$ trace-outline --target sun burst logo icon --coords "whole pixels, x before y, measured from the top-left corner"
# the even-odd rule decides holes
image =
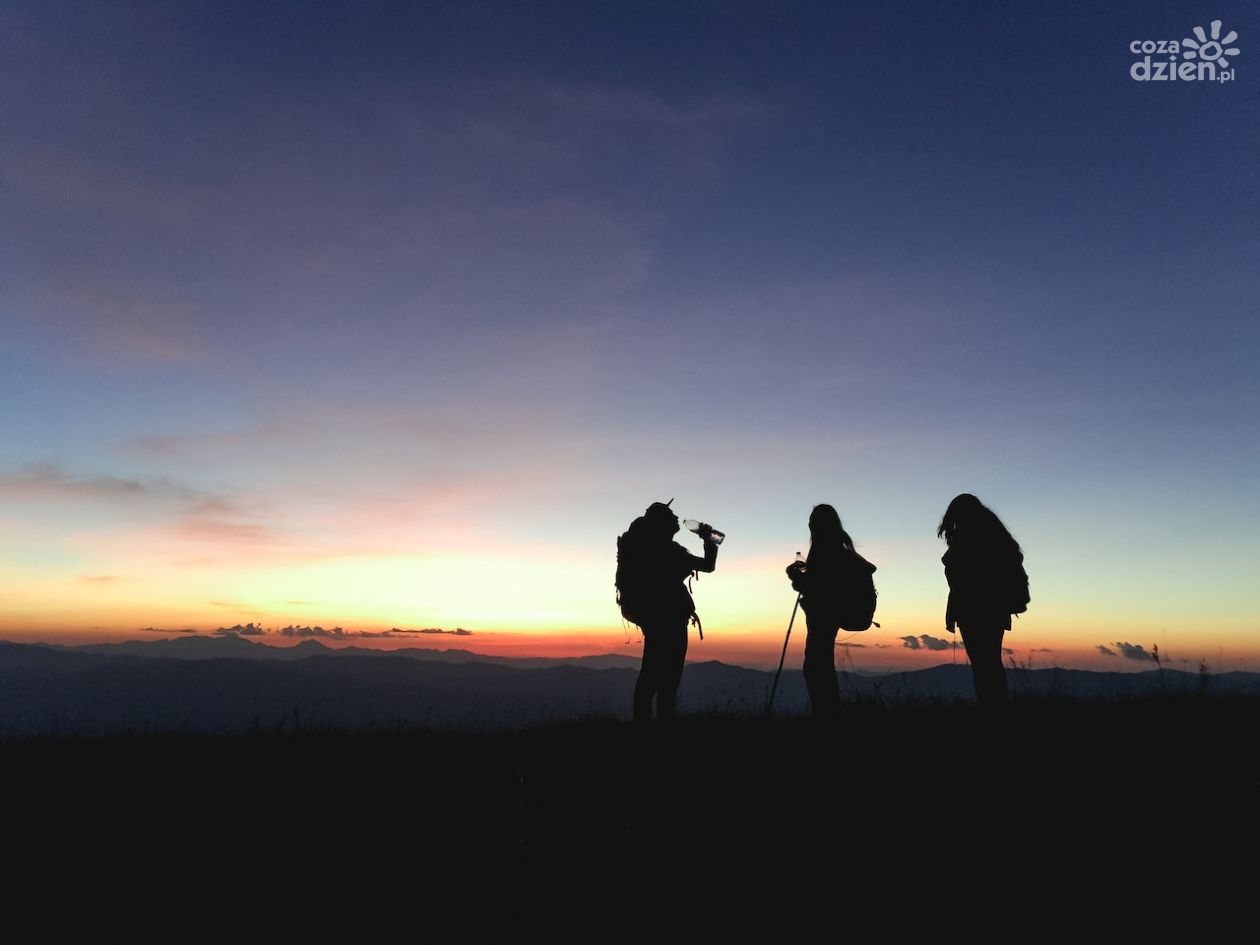
[[[1210,41],[1203,27],[1197,25],[1193,30],[1198,40],[1188,37],[1183,40],[1182,47],[1187,47],[1183,52],[1183,57],[1188,60],[1196,57],[1202,61],[1215,63],[1219,68],[1228,68],[1229,63],[1226,57],[1240,55],[1237,47],[1226,48],[1238,38],[1237,32],[1232,30],[1225,36],[1221,37],[1222,20],[1213,20],[1211,24]]]

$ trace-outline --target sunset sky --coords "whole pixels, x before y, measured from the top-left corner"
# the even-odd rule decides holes
[[[794,599],[782,568],[807,547],[811,505],[832,502],[876,573],[881,628],[848,639],[856,667],[925,666],[949,659],[937,523],[953,495],[971,491],[996,510],[1024,547],[1033,601],[1007,642],[1021,663],[1141,670],[1153,645],[1176,662],[1260,671],[1260,224],[1260,7],[1251,2],[1179,3],[117,3],[0,1],[0,640],[83,642],[244,625],[342,627],[354,643],[450,646],[503,654],[638,653],[613,601],[615,537],[655,499],[727,532],[715,572],[694,585],[706,636],[689,657],[773,665]],[[1135,82],[1133,40],[1182,39],[1217,18],[1238,35],[1232,82]],[[380,632],[461,627],[468,637]]]

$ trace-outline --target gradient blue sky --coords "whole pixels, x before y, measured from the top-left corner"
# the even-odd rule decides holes
[[[971,490],[997,509],[1026,548],[1034,601],[1015,646],[1094,666],[1098,645],[1130,640],[1190,658],[1260,665],[1256,487],[1260,273],[1260,9],[1254,3],[446,4],[302,3],[41,3],[0,1],[0,392],[0,586],[12,605],[0,628],[10,638],[116,634],[135,626],[336,621],[351,626],[452,626],[599,651],[625,640],[611,599],[612,539],[649,501],[677,496],[677,508],[729,532],[718,573],[697,588],[710,655],[756,661],[793,601],[780,569],[805,542],[809,506],[831,501],[879,572],[882,658],[928,659],[899,638],[940,631],[944,587],[934,526],[952,495]],[[1132,39],[1179,39],[1216,18],[1240,35],[1233,83],[1138,83],[1129,78]]]

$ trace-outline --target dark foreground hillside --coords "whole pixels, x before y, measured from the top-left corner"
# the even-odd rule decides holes
[[[84,875],[160,873],[185,880],[216,879],[220,864],[277,877],[372,873],[388,884],[539,880],[593,882],[629,890],[665,880],[755,882],[772,876],[824,879],[858,893],[869,883],[884,896],[903,883],[907,895],[957,895],[958,882],[984,876],[1025,884],[1035,875],[1079,894],[1140,875],[1176,872],[1179,886],[1251,847],[1260,791],[1260,762],[1254,749],[1260,702],[1248,699],[1167,698],[1108,703],[1033,701],[1015,705],[1004,719],[985,718],[974,706],[850,707],[841,725],[825,729],[800,718],[694,717],[645,736],[620,721],[562,724],[509,734],[459,735],[438,733],[183,735],[11,740],[2,744],[8,855],[34,871],[73,867]]]

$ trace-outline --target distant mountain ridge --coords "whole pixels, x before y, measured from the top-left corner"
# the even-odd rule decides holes
[[[315,639],[307,639],[293,646],[275,646],[234,634],[215,636],[182,636],[174,639],[140,640],[100,644],[34,644],[58,650],[116,655],[195,660],[222,658],[240,658],[291,661],[317,656],[341,656],[394,657],[452,663],[476,662],[525,668],[546,668],[563,665],[575,665],[593,668],[626,668],[638,666],[639,656],[609,654],[575,657],[504,657],[485,655],[462,649],[441,649],[425,647],[406,647],[384,650],[356,646],[330,647]]]
[[[565,660],[485,658],[459,650],[384,651],[328,648],[312,640],[286,649],[238,639],[191,638],[75,647],[0,643],[0,736],[58,735],[174,731],[217,732],[424,728],[473,731],[504,730],[588,717],[627,719],[638,660],[616,655]],[[1080,670],[1010,670],[1010,687],[1018,698],[1119,699],[1164,694],[1186,696],[1199,694],[1260,696],[1260,674],[1236,672],[1207,676],[1170,670],[1135,673],[1097,673]],[[680,695],[680,712],[762,713],[774,673],[713,662],[688,664]],[[933,668],[874,676],[840,672],[842,698],[893,705],[972,698],[969,666],[945,664]],[[785,671],[776,699],[776,713],[807,712],[807,698],[800,671]]]

